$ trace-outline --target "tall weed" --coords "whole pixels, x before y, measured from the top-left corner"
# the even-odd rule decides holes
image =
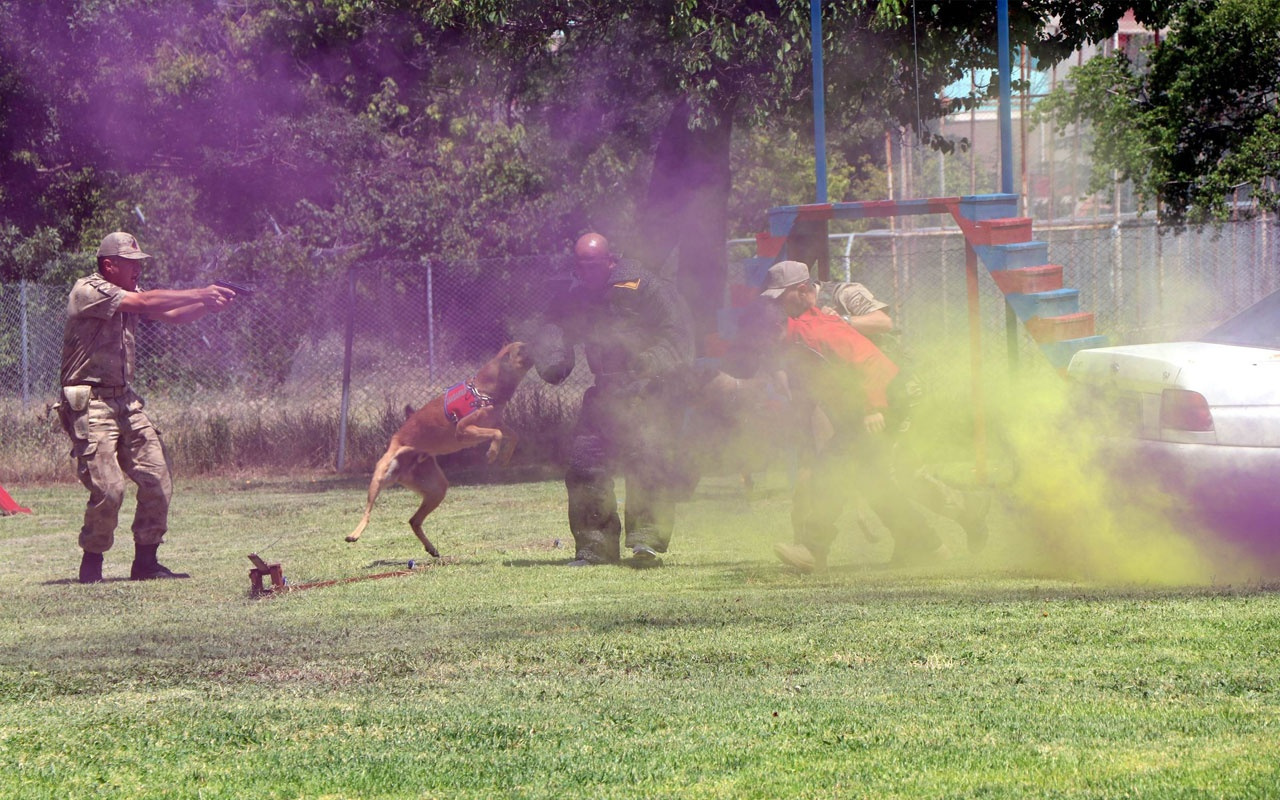
[[[217,404],[206,406],[170,404],[162,397],[147,406],[162,434],[171,463],[179,473],[212,475],[273,470],[323,469],[336,467],[341,424],[339,410],[331,404],[311,406],[293,402],[232,401],[224,394]],[[36,412],[0,407],[0,482],[52,482],[74,480],[74,469],[68,457],[69,446],[55,412],[45,406]],[[566,440],[580,401],[580,395],[541,385],[523,386],[505,409],[505,420],[520,438],[512,463],[523,466],[555,466],[563,461]],[[371,411],[350,412],[345,432],[345,470],[365,473],[384,451],[391,436],[404,423],[408,409],[387,397]],[[483,467],[485,448],[474,448],[441,459],[446,466]]]

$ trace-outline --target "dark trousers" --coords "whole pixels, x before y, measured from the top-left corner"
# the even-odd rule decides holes
[[[626,547],[645,545],[660,553],[668,549],[674,525],[676,498],[680,491],[680,470],[673,469],[672,454],[679,417],[659,393],[647,392],[641,397],[611,387],[592,386],[584,395],[580,415],[572,436],[565,482],[567,491],[569,525],[575,541],[576,558],[599,563],[618,562],[623,525],[615,493],[615,474],[623,474],[626,492],[625,515]]]
[[[836,522],[850,499],[859,493],[892,535],[895,545],[894,560],[906,560],[935,551],[942,544],[927,518],[894,481],[891,458],[893,441],[890,434],[847,433],[841,432],[826,444],[810,470],[797,484],[793,501],[792,520],[795,542],[806,546],[820,562],[825,562],[836,534]]]

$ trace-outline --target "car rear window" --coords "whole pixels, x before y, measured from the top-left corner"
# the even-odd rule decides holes
[[[1280,290],[1269,295],[1218,326],[1199,339],[1204,342],[1262,348],[1280,349]]]

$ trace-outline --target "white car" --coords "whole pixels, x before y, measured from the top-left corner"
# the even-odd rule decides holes
[[[1097,348],[1076,353],[1068,366],[1068,377],[1084,401],[1087,417],[1107,420],[1119,428],[1109,428],[1111,452],[1121,457],[1123,474],[1153,477],[1164,491],[1189,502],[1206,523],[1240,541],[1259,557],[1280,557],[1280,291],[1266,297],[1195,341]]]

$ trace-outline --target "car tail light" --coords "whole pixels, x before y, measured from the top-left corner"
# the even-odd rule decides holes
[[[1188,390],[1176,389],[1165,389],[1162,394],[1160,416],[1160,427],[1188,431],[1209,431],[1214,429],[1213,418],[1207,402],[1200,393]]]

